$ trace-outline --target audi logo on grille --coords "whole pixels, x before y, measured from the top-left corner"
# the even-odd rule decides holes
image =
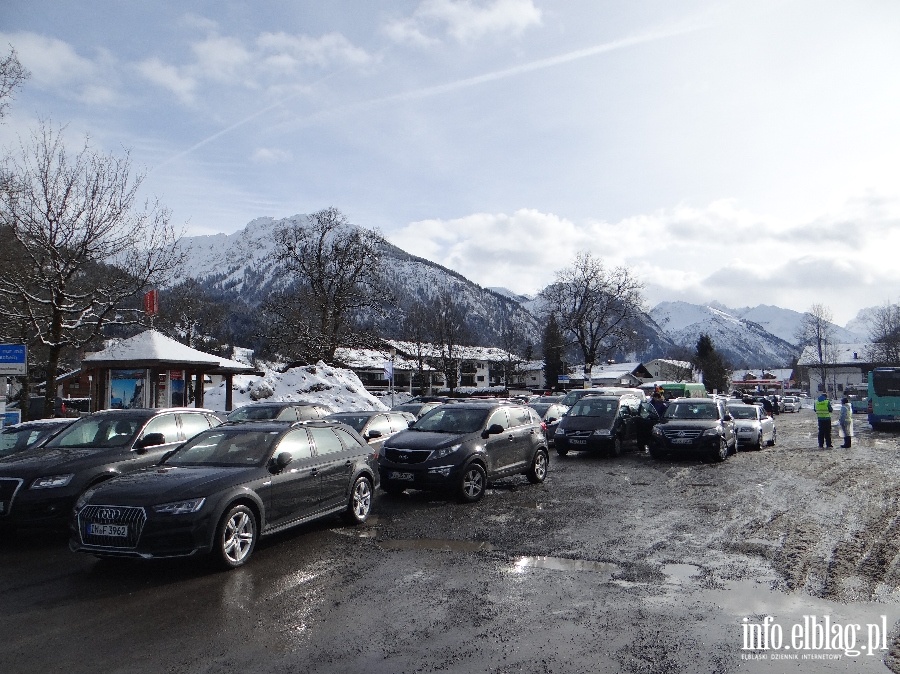
[[[97,511],[97,518],[105,520],[112,520],[120,518],[121,513],[119,509],[109,508],[104,508]]]

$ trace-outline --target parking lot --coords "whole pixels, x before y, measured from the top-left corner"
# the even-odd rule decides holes
[[[25,532],[0,540],[1,662],[15,672],[763,672],[900,671],[900,434],[870,431],[863,415],[857,415],[853,449],[817,449],[815,415],[808,410],[777,416],[778,444],[757,452],[741,452],[721,464],[690,460],[655,461],[642,451],[611,459],[589,454],[551,455],[550,473],[544,484],[531,485],[522,476],[494,483],[480,504],[465,505],[419,491],[393,497],[381,494],[369,522],[358,528],[330,519],[263,540],[247,567],[220,573],[197,561],[145,563],[102,561],[69,552],[62,536]],[[816,643],[817,628],[832,637]]]

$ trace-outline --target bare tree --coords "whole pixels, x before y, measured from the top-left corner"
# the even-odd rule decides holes
[[[124,308],[142,292],[168,277],[181,261],[174,251],[177,237],[169,223],[169,212],[154,202],[136,208],[137,193],[143,178],[132,174],[129,156],[104,155],[92,149],[87,138],[78,153],[70,153],[64,145],[62,131],[43,123],[28,143],[20,142],[20,157],[7,156],[4,169],[6,179],[0,192],[0,225],[7,227],[22,256],[16,275],[0,276],[0,292],[9,320],[26,326],[33,338],[46,349],[46,383],[45,416],[53,415],[57,373],[61,354],[67,349],[79,349],[100,335],[105,325],[137,323],[140,311]]]
[[[274,317],[278,332],[270,331],[269,337],[292,355],[313,363],[319,360],[332,361],[336,349],[341,346],[357,346],[371,341],[362,327],[361,318],[367,312],[379,312],[385,298],[380,269],[382,239],[381,234],[351,225],[339,210],[332,207],[309,215],[308,223],[295,222],[276,231],[276,259],[291,276],[293,284],[264,304],[264,309]]]
[[[546,315],[554,314],[563,333],[569,335],[580,348],[584,359],[586,386],[590,385],[591,371],[598,359],[607,357],[618,348],[626,348],[634,337],[634,322],[643,308],[642,285],[623,266],[607,272],[600,260],[583,251],[578,254],[572,266],[557,272],[555,281],[540,293]]]
[[[802,317],[796,336],[799,345],[812,347],[815,360],[815,366],[820,372],[823,389],[827,392],[827,373],[829,365],[833,365],[835,359],[834,328],[831,311],[825,306],[821,304],[813,304]]]
[[[431,317],[432,341],[438,346],[440,353],[434,364],[445,374],[447,385],[451,393],[455,390],[459,383],[459,372],[462,358],[461,347],[469,343],[471,336],[469,328],[466,322],[466,313],[464,308],[448,289],[439,293],[437,297],[427,306]]]
[[[23,84],[30,74],[21,64],[17,58],[17,54],[14,48],[10,47],[10,52],[5,56],[0,59],[0,120],[5,116],[14,91]]]
[[[869,349],[869,359],[874,362],[892,365],[900,364],[900,304],[886,304],[874,311],[870,322],[871,332],[870,336],[871,342]]]
[[[423,302],[416,300],[405,310],[405,315],[400,327],[403,339],[412,343],[415,350],[414,354],[417,364],[417,372],[420,384],[419,389],[420,394],[426,394],[426,366],[431,355],[431,347],[429,340],[432,333],[429,327],[431,316],[429,309]],[[429,389],[431,384],[430,375],[427,375]]]
[[[189,278],[168,288],[161,293],[160,310],[156,324],[166,334],[190,347],[206,351],[215,351],[220,340],[215,338],[220,335],[227,318],[227,310],[225,305],[215,300],[198,280]]]

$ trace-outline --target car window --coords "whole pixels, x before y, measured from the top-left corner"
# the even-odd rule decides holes
[[[533,423],[532,418],[528,410],[522,407],[511,407],[507,410],[509,415],[511,426],[529,425]]]
[[[343,428],[335,428],[334,431],[343,442],[346,449],[354,450],[362,446],[357,438]]]
[[[198,433],[210,428],[210,421],[206,414],[199,413],[180,413],[181,424],[185,439],[189,439]]]
[[[260,466],[269,456],[272,444],[279,433],[271,431],[237,430],[232,427],[220,427],[222,430],[213,430],[199,434],[187,442],[174,454],[166,460],[166,464],[171,465],[200,466],[204,465],[238,467]]]
[[[299,420],[308,420],[322,418],[323,414],[321,408],[313,405],[303,406],[294,408],[296,415]]]
[[[715,405],[696,402],[680,401],[672,401],[665,414],[666,418],[683,419],[697,419],[712,420],[717,418],[717,411]]]
[[[276,420],[283,421],[295,421],[299,419],[296,409],[292,407],[286,407],[277,414]]]
[[[490,416],[485,427],[489,428],[494,425],[499,425],[504,429],[510,428],[510,423],[507,416],[507,411],[502,408],[494,411]]]
[[[231,412],[227,416],[227,420],[232,421],[263,420],[272,420],[280,410],[276,407],[267,405],[247,405]]]
[[[409,420],[401,414],[388,414],[392,434],[408,428],[409,424]]]
[[[437,407],[419,419],[413,429],[417,430],[450,433],[473,433],[483,428],[488,413],[487,409],[460,408],[450,404]]]
[[[387,417],[383,415],[377,415],[370,420],[367,431],[370,432],[374,430],[380,432],[383,438],[391,434],[391,424]]]
[[[331,428],[309,428],[308,430],[312,435],[318,455],[323,456],[344,451],[344,448],[340,440]]]
[[[294,460],[308,459],[312,457],[312,450],[309,438],[305,429],[297,429],[286,434],[277,447],[275,454],[285,451],[289,452],[292,456]]]
[[[163,434],[166,443],[173,443],[179,441],[179,433],[177,423],[176,415],[171,413],[158,416],[150,420],[145,427],[141,435],[142,438],[151,433],[159,433]]]

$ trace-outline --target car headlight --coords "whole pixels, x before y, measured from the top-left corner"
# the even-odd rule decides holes
[[[153,511],[159,514],[184,514],[198,512],[205,502],[205,497],[202,498],[198,498],[163,504],[153,505]]]
[[[565,432],[564,428],[557,426],[555,429],[554,433],[555,435],[564,436]]]
[[[439,459],[447,456],[455,452],[461,448],[461,444],[457,444],[452,446],[436,450],[434,450],[429,458],[432,459]]]
[[[703,435],[706,436],[715,436],[720,435],[722,434],[721,429],[717,428],[710,428],[712,429],[708,429],[704,430]]]
[[[62,474],[60,475],[53,475],[40,477],[34,480],[30,487],[32,489],[39,489],[63,487],[68,485],[74,477],[74,474]]]
[[[653,426],[652,430],[651,432],[653,436],[663,436],[664,434],[662,428],[659,426]]]

